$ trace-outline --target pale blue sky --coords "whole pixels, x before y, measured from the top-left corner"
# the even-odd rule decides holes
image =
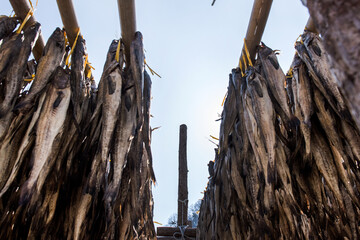
[[[214,159],[214,145],[208,141],[210,135],[218,137],[219,129],[219,122],[215,122],[222,110],[220,106],[227,89],[229,72],[237,65],[252,7],[253,1],[245,0],[219,0],[211,7],[212,0],[136,0],[137,28],[143,33],[147,62],[162,78],[152,77],[153,84],[152,93],[153,97],[151,113],[154,117],[151,121],[152,127],[162,126],[153,133],[152,147],[157,185],[153,190],[155,205],[155,213],[154,220],[166,224],[168,217],[177,211],[178,130],[180,124],[188,124],[189,205],[201,198],[208,179],[207,162]],[[81,31],[86,41],[90,61],[96,69],[94,73],[96,80],[99,80],[109,45],[114,38],[119,38],[121,34],[116,0],[73,0],[74,5]],[[274,0],[265,32],[262,40],[271,48],[281,50],[279,61],[284,71],[288,70],[295,51],[293,47],[296,39],[302,32],[308,18],[308,11],[302,5],[300,0]],[[55,0],[49,1],[40,0],[34,17],[42,24],[42,33],[46,41],[56,27],[63,27]],[[12,9],[8,1],[2,0],[0,14],[9,15]]]

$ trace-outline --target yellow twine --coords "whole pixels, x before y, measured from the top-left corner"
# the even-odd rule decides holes
[[[33,9],[30,9],[23,21],[19,28],[16,32],[18,34],[20,34],[23,28],[27,22],[33,14]]]
[[[70,45],[69,42],[66,32],[67,31],[64,31],[65,45],[68,46]],[[64,26],[63,29],[65,29]]]
[[[245,55],[243,54],[242,56],[245,68],[245,72],[247,69],[247,67]]]
[[[227,91],[223,99],[221,106],[223,106],[225,102],[226,98],[228,94],[228,93]]]
[[[78,38],[78,37],[80,33],[80,29],[79,27],[77,34],[77,35],[73,44],[70,52],[68,56],[67,57],[65,64],[69,67],[70,66],[70,62],[69,61],[70,57],[72,54],[76,45]]]
[[[164,225],[156,221],[153,221],[154,223],[160,225]]]
[[[121,46],[121,42],[119,39],[117,48],[116,52],[116,54],[115,58],[118,63],[120,60],[120,52]]]
[[[250,66],[253,66],[250,56],[249,52],[247,47],[245,37],[244,40],[244,47],[247,58]]]
[[[33,80],[35,76],[35,74],[32,74],[31,78],[25,79],[24,80],[25,82],[29,82],[33,81]]]
[[[147,63],[145,59],[144,58],[144,63],[149,69],[152,75],[154,75],[154,74],[158,76],[160,78],[162,77],[154,71]]]
[[[240,58],[239,65],[241,72],[242,77],[244,77],[244,74],[242,66],[241,60]]]
[[[214,139],[219,141],[219,138],[213,137],[215,136],[210,135],[210,137]]]

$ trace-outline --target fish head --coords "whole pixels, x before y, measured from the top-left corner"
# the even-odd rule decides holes
[[[63,31],[58,26],[49,38],[47,43],[44,49],[44,51],[43,55],[46,55],[50,48],[53,49],[59,49],[56,51],[60,50],[61,52],[65,52],[65,40],[64,31]]]
[[[86,43],[86,42],[82,35],[80,34],[77,41],[76,45],[77,45],[76,47],[79,52],[82,53],[83,57],[84,56],[87,54]]]
[[[253,81],[255,79],[256,75],[255,69],[254,68],[250,66],[246,71],[246,80],[247,84],[251,83],[251,81]]]
[[[119,44],[120,43],[118,42],[122,40],[119,40],[114,39],[111,43],[109,47],[109,49],[107,55],[107,62],[110,62],[114,60],[116,55],[116,52]],[[120,44],[122,44],[121,42]]]
[[[54,72],[52,76],[52,82],[57,89],[64,89],[70,87],[70,70],[68,69],[63,69],[62,67],[58,66]]]
[[[25,40],[31,41],[31,45],[33,48],[35,44],[40,33],[41,29],[41,24],[37,22],[34,23],[34,24],[26,29],[25,30],[24,32]]]
[[[135,34],[135,40],[137,41],[141,41],[142,42],[143,41],[143,37],[141,32],[137,31]]]
[[[264,59],[270,55],[275,53],[274,52],[274,51],[263,43],[262,41],[261,44],[258,46],[257,51],[258,49],[258,53],[260,57],[260,58]]]

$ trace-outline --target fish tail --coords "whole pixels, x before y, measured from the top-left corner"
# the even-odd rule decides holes
[[[116,198],[117,196],[117,191],[116,186],[115,188],[113,181],[108,187],[105,192],[104,196],[104,200],[106,204],[106,205],[110,205],[111,206]]]
[[[32,196],[34,184],[33,184],[28,181],[30,180],[26,181],[22,187],[20,194],[20,198],[19,203],[21,205],[27,204],[30,200]]]
[[[295,116],[291,116],[290,120],[288,121],[288,125],[290,129],[294,129],[300,125],[300,120]]]
[[[22,101],[24,102],[21,102],[16,105],[15,106],[13,110],[13,111],[17,116],[20,113],[25,113],[29,112],[30,109],[32,105],[31,103],[27,101]]]
[[[0,106],[0,119],[4,117],[4,115],[5,117],[7,113],[8,111],[8,110],[6,106],[3,106],[6,104],[1,103]]]
[[[274,164],[272,167],[272,163],[271,165],[269,160],[268,165],[268,173],[267,180],[269,184],[275,183],[276,181],[277,174],[276,173],[276,167]]]
[[[345,120],[351,123],[353,122],[353,118],[351,114],[347,109],[344,109],[340,111],[340,117]]]

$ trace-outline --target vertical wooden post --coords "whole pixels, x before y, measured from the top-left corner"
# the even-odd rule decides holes
[[[188,196],[187,175],[188,171],[187,164],[187,127],[185,124],[181,124],[183,125],[180,125],[179,148],[179,166],[178,199],[178,217],[177,222],[178,226],[183,226],[187,225],[188,220]]]

